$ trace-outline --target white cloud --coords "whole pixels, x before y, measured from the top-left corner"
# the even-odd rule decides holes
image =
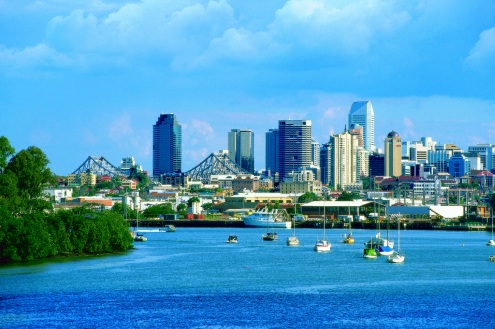
[[[59,53],[46,45],[42,44],[39,44],[35,46],[22,49],[6,48],[2,45],[0,45],[0,67],[4,67],[6,71],[14,72],[18,69],[27,69],[35,67],[67,67],[73,62],[70,58],[63,54]]]
[[[475,66],[482,66],[488,64],[495,64],[495,26],[493,28],[486,30],[481,33],[477,42],[474,47],[470,51],[470,55],[466,58],[466,62],[470,65]]]

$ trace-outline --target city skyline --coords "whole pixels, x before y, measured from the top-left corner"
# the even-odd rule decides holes
[[[233,128],[249,129],[255,133],[255,170],[265,168],[265,133],[276,128],[279,120],[311,120],[312,138],[322,145],[333,135],[344,131],[352,102],[369,100],[373,105],[375,124],[375,145],[380,149],[389,131],[397,131],[403,140],[416,141],[427,135],[442,144],[453,143],[465,150],[470,146],[494,141],[495,114],[495,42],[494,1],[385,2],[366,0],[338,1],[333,2],[313,0],[274,1],[257,6],[238,0],[199,1],[97,0],[66,2],[55,0],[0,1],[0,135],[7,137],[17,152],[32,145],[41,148],[51,162],[48,166],[58,175],[70,174],[89,156],[103,156],[117,166],[123,157],[131,156],[151,174],[153,167],[153,141],[150,131],[160,113],[174,113],[182,126],[182,171],[188,171],[212,153],[228,149],[226,134]]]

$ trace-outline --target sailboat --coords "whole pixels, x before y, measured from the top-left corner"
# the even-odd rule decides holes
[[[276,232],[269,232],[268,229],[269,228],[268,221],[266,223],[267,232],[266,234],[262,234],[262,240],[265,241],[276,241],[278,240],[278,236]]]
[[[296,237],[295,232],[295,219],[297,214],[296,209],[296,201],[294,197],[294,214],[292,219],[293,221],[292,226],[293,224],[292,235],[288,237],[286,242],[287,244],[287,246],[299,246],[300,244],[299,239]]]
[[[491,212],[491,238],[487,243],[486,245],[489,246],[495,246],[495,242],[493,232],[493,209]]]
[[[363,257],[367,259],[376,259],[378,255],[372,243],[368,246],[365,246],[363,254]],[[369,240],[372,241],[372,240],[373,239]]]
[[[143,242],[147,241],[147,238],[142,234],[138,232],[139,219],[138,218],[138,212],[136,209],[136,234],[134,238],[134,241],[139,242]]]
[[[351,244],[353,244],[355,241],[353,236],[352,235],[352,219],[350,219],[349,224],[349,232],[348,234],[344,234],[344,243]]]
[[[318,239],[315,244],[314,249],[316,252],[326,252],[330,251],[331,245],[327,239],[326,241],[326,221],[325,206],[325,202],[326,196],[324,196],[324,200],[323,225],[323,235],[322,239]]]
[[[388,256],[387,261],[390,263],[403,263],[405,259],[405,255],[401,252],[400,247],[400,229],[401,221],[400,217],[397,217],[398,235],[397,240],[398,244],[397,247],[397,251],[393,251],[393,253],[392,254]]]

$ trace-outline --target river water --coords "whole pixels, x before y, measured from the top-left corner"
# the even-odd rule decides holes
[[[254,228],[179,228],[172,234],[151,229],[144,233],[149,241],[135,244],[135,249],[124,254],[59,260],[46,260],[0,267],[0,328],[86,328],[101,327],[124,328],[138,327],[169,328],[443,328],[495,328],[495,262],[488,262],[488,255],[495,255],[495,248],[484,245],[492,236],[485,232],[401,231],[401,248],[406,254],[405,264],[388,264],[385,257],[369,260],[362,258],[363,244],[376,232],[371,230],[352,230],[356,241],[353,245],[341,244],[345,231],[341,229],[326,230],[326,234],[333,246],[330,253],[313,252],[314,241],[323,234],[322,229],[298,229],[296,233],[302,244],[297,247],[287,247],[285,241],[291,230],[276,230],[280,238],[277,242],[262,241],[261,236],[266,230]],[[228,234],[238,234],[239,244],[225,244]],[[397,231],[390,231],[390,239],[397,243]]]

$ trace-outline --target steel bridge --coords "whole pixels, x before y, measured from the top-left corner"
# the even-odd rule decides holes
[[[185,173],[189,178],[189,180],[201,181],[205,184],[209,184],[212,175],[228,175],[245,174],[249,174],[247,172],[234,162],[230,159],[228,155],[224,153],[216,153],[218,154],[211,153],[208,157],[199,164],[190,170]]]
[[[102,156],[90,156],[71,174],[94,174],[98,176],[108,176],[112,177],[117,176],[128,176],[124,173],[117,167],[112,164]]]

